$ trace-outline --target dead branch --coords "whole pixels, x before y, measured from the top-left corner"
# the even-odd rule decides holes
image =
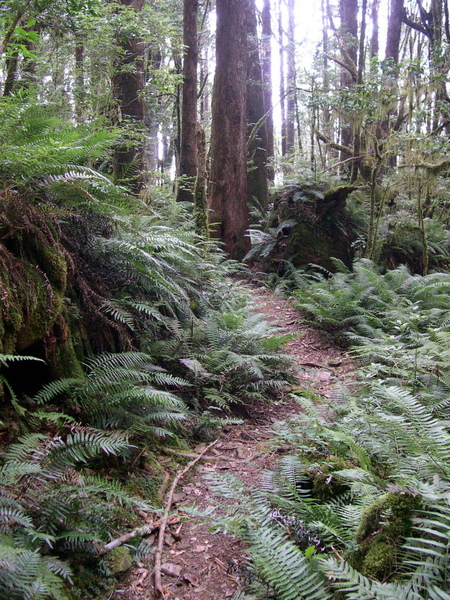
[[[181,479],[206,453],[211,448],[219,441],[217,439],[207,446],[200,454],[178,473],[174,479],[170,488],[167,500],[165,505],[164,512],[159,529],[158,543],[155,555],[155,566],[154,577],[155,593],[157,598],[162,598],[164,594],[161,581],[161,572],[162,556],[165,531],[167,524],[170,509],[173,501],[173,497],[176,487]]]
[[[147,525],[137,528],[132,531],[117,538],[113,540],[101,548],[98,553],[99,556],[103,555],[111,551],[117,547],[122,545],[132,539],[140,535],[143,536],[148,536],[152,534],[158,527],[158,525],[153,524],[151,525]]]

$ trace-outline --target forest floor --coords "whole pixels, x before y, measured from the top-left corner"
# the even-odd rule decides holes
[[[302,411],[299,403],[287,393],[276,403],[261,402],[248,407],[243,424],[226,426],[221,432],[218,441],[182,479],[177,487],[166,533],[162,559],[162,583],[166,600],[226,600],[232,598],[242,587],[246,570],[245,544],[232,534],[213,533],[209,524],[204,519],[188,516],[182,508],[195,506],[202,511],[210,509],[221,501],[208,486],[204,478],[207,473],[229,473],[251,486],[257,486],[262,473],[273,467],[280,456],[293,450],[287,446],[273,445],[274,423],[293,418]],[[327,398],[332,397],[334,390],[352,380],[354,367],[349,356],[302,320],[300,314],[285,300],[281,299],[268,290],[249,286],[249,293],[257,311],[265,315],[268,321],[280,327],[282,333],[298,334],[285,347],[283,351],[293,357],[293,373],[298,382],[298,387]],[[153,559],[153,552],[146,563],[129,570],[121,584],[111,593],[108,600],[155,600]],[[208,444],[200,444],[193,450],[199,454]]]

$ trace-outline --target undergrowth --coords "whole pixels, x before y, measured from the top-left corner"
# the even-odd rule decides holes
[[[229,277],[238,266],[227,260],[215,245],[196,236],[189,210],[168,199],[150,206],[112,183],[106,169],[118,132],[99,122],[77,127],[58,116],[56,107],[37,105],[28,99],[1,98],[0,142],[3,158],[0,173],[0,462],[0,596],[36,600],[95,597],[111,583],[111,571],[100,550],[109,541],[135,525],[135,510],[154,510],[141,496],[157,488],[164,471],[154,458],[161,444],[183,447],[191,434],[208,436],[223,423],[232,421],[235,405],[274,397],[287,380],[286,359],[279,351],[285,339],[259,317],[253,316],[245,293],[236,290]],[[131,471],[135,482],[128,485]]]
[[[372,263],[360,260],[354,268],[307,286],[298,295],[298,305],[350,346],[360,361],[358,388],[341,392],[321,407],[319,399],[308,399],[300,392],[293,395],[304,408],[299,417],[277,425],[273,432],[281,445],[290,444],[293,455],[282,458],[274,471],[266,474],[260,488],[251,490],[233,478],[214,478],[212,483],[221,495],[238,501],[219,526],[239,534],[248,542],[254,577],[248,593],[260,598],[274,597],[284,600],[319,598],[433,600],[450,598],[448,579],[450,460],[449,412],[450,334],[448,315],[449,275],[411,276],[404,267],[382,275]]]

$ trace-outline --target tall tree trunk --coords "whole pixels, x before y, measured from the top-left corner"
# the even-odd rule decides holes
[[[371,10],[372,32],[370,46],[370,59],[374,59],[378,58],[379,52],[379,16],[380,0],[373,0]],[[373,65],[371,69],[372,73],[374,70]]]
[[[138,194],[142,191],[146,181],[143,133],[145,118],[145,113],[143,93],[144,89],[144,44],[142,39],[118,31],[118,43],[121,53],[120,60],[113,77],[113,89],[121,120],[130,125],[132,132],[129,140],[125,140],[116,150],[114,156],[114,172],[116,181],[121,182],[128,186],[131,191]],[[119,0],[118,4],[131,7],[137,12],[141,11],[145,0]]]
[[[268,207],[268,185],[267,162],[267,132],[265,114],[264,94],[262,72],[259,51],[259,43],[257,33],[257,25],[256,12],[254,0],[247,0],[247,38],[248,50],[247,54],[248,60],[247,96],[248,158],[248,202],[266,211]]]
[[[330,81],[328,56],[329,50],[329,36],[327,24],[327,0],[321,0],[322,24],[322,38],[323,60],[323,67],[322,74],[324,94],[324,100],[322,107],[322,124],[317,123],[316,126],[317,131],[321,125],[326,137],[334,142],[334,128],[332,122],[332,118],[330,106],[326,99],[330,88]],[[332,154],[336,151],[327,145],[322,145],[320,140],[317,136],[317,132],[315,131],[323,169],[327,169],[328,159],[328,153]]]
[[[3,94],[5,97],[11,95],[17,78],[19,59],[18,53],[16,53],[6,57],[6,76],[4,85]]]
[[[82,123],[84,121],[85,105],[85,96],[86,98],[84,75],[84,41],[77,39],[75,43],[75,72],[74,91],[75,113],[76,119],[78,123]]]
[[[287,58],[287,92],[288,92],[286,104],[286,152],[290,153],[294,152],[295,146],[295,126],[297,118],[296,101],[296,79],[295,56],[295,27],[294,16],[295,0],[288,0],[288,21],[287,50],[286,54]]]
[[[197,145],[197,75],[198,53],[197,22],[198,0],[184,0],[183,25],[183,42],[185,49],[183,64],[183,74],[181,120],[180,167],[180,179],[177,196],[177,201],[194,201],[194,187],[198,168]]]
[[[351,183],[356,181],[361,161],[361,154],[366,150],[361,117],[357,116],[353,126],[353,145],[354,159],[351,166],[350,179]],[[361,86],[363,83],[365,67],[366,18],[367,16],[367,0],[362,0],[361,17],[358,50],[357,86]]]
[[[264,93],[264,107],[266,114],[267,148],[267,158],[269,163],[267,167],[267,173],[270,181],[274,182],[275,173],[273,164],[274,154],[274,130],[272,94],[272,59],[271,40],[272,36],[271,17],[271,11],[270,0],[264,0],[261,18],[262,24],[262,70],[264,85],[263,89]]]
[[[399,56],[401,37],[402,25],[404,14],[404,0],[391,0],[388,21],[385,55],[385,60],[391,63],[384,85],[385,91],[389,93],[394,100],[392,102],[382,123],[377,136],[378,138],[387,140],[397,116],[398,112],[398,104],[397,100],[398,90],[398,71],[397,66],[399,62]],[[387,157],[387,165],[391,168],[395,169],[397,162],[396,155],[392,154]],[[384,150],[385,142],[380,146],[380,150]]]
[[[341,26],[340,31],[340,42],[343,61],[347,68],[343,68],[341,74],[341,90],[345,91],[351,89],[356,85],[357,73],[356,69],[358,53],[357,39],[358,31],[358,0],[339,0],[339,6]],[[341,130],[341,144],[346,147],[352,148],[354,142],[353,125],[346,116],[342,121]],[[348,153],[342,152],[340,157],[342,161],[348,159]],[[351,168],[352,176],[354,172]]]
[[[158,138],[159,124],[156,116],[157,108],[162,99],[157,99],[155,109],[146,112],[145,117],[145,128],[149,139],[149,143],[146,147],[146,162],[149,173],[149,181],[161,181],[158,174],[159,170],[159,142]],[[155,71],[160,71],[162,64],[162,57],[160,49],[151,49],[148,53],[147,61],[146,80],[150,81],[153,76]]]
[[[391,0],[388,21],[385,56],[386,59],[391,59],[394,64],[398,64],[399,58],[399,53],[401,34],[401,30],[404,13],[404,0]]]
[[[286,107],[285,64],[285,51],[284,47],[285,39],[282,20],[282,7],[281,9],[282,0],[279,0],[278,13],[278,25],[279,47],[279,59],[280,67],[279,78],[280,84],[279,82],[281,121],[281,151],[283,158],[287,152],[286,138],[287,136],[286,127]]]
[[[250,248],[250,242],[247,232],[248,227],[247,184],[246,121],[247,110],[246,95],[247,85],[246,0],[217,0],[216,67],[212,105],[210,211],[211,234],[223,241],[226,253],[230,258],[241,260]]]

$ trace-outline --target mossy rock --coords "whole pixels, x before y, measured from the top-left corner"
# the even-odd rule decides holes
[[[10,227],[8,235],[5,234],[0,244],[0,295],[1,299],[0,320],[0,336],[1,350],[6,353],[25,350],[46,334],[62,311],[67,284],[67,261],[56,232],[49,218],[24,204],[17,206],[7,202],[1,208]]]
[[[405,538],[412,534],[414,513],[420,508],[420,501],[417,497],[410,494],[399,492],[389,492],[381,497],[371,506],[364,511],[357,538],[359,549],[349,562],[364,575],[384,582],[398,572],[399,566],[398,551]]]
[[[130,551],[129,549],[123,546],[121,546],[112,550],[107,556],[105,560],[112,574],[116,575],[117,574],[123,573],[132,567],[133,563]]]

